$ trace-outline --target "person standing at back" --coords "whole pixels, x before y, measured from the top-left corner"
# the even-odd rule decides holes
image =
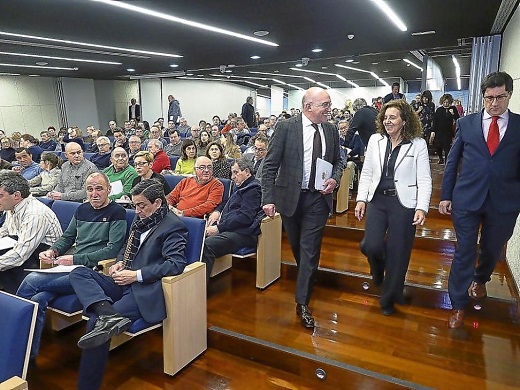
[[[331,109],[331,98],[325,90],[314,86],[306,91],[302,100],[302,114],[277,123],[262,170],[262,203],[265,214],[270,217],[274,217],[276,211],[280,212],[298,268],[296,291],[296,311],[302,325],[307,328],[313,328],[316,323],[308,306],[312,292],[314,277],[319,262],[322,236],[327,217],[332,209],[332,192],[339,184],[343,168],[339,148],[339,136],[335,126],[326,121]],[[316,163],[318,157],[332,164],[332,169],[322,188],[315,188]]]
[[[179,117],[182,116],[179,101],[174,98],[173,95],[169,95],[168,98],[169,103],[168,114],[168,121],[172,121],[176,124],[179,123],[177,122]]]
[[[489,280],[505,244],[511,236],[520,210],[520,169],[518,163],[520,152],[520,115],[511,112],[508,107],[513,90],[513,81],[510,75],[504,72],[495,72],[486,76],[482,82],[481,89],[484,101],[484,110],[458,119],[455,140],[448,156],[444,173],[439,210],[441,214],[451,214],[457,238],[457,244],[450,271],[448,289],[453,311],[450,314],[448,324],[449,328],[457,328],[463,325],[465,310],[470,298],[482,299],[487,296],[486,284]]]
[[[247,125],[248,129],[249,128],[255,127],[256,123],[255,122],[255,113],[253,103],[253,99],[250,95],[248,98],[247,96],[246,102],[243,104],[241,112],[241,116]]]

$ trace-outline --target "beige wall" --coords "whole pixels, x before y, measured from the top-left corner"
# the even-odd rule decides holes
[[[52,78],[44,77],[12,76],[0,76],[0,129],[3,129],[9,136],[13,131],[18,131],[22,133],[28,133],[39,137],[39,133],[51,125],[58,127],[59,124],[58,119],[56,101]]]
[[[520,62],[520,52],[518,44],[518,38],[520,35],[520,10],[517,8],[504,33],[503,37],[500,66],[500,70],[509,73],[512,77],[514,81],[513,93],[509,107],[513,112],[520,113],[520,69],[518,65]],[[508,244],[506,256],[509,267],[511,270],[518,290],[520,290],[520,219],[519,217],[515,230],[511,239]],[[514,130],[520,131],[519,128]]]
[[[128,120],[128,108],[130,104],[130,99],[135,98],[139,104],[140,103],[139,94],[139,85],[138,81],[132,80],[134,81],[114,81],[114,100],[116,115],[116,121],[120,127],[123,127],[124,120]],[[106,124],[104,123],[100,125],[105,131]]]

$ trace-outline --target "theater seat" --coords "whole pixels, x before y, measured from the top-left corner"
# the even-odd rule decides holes
[[[35,324],[38,304],[34,302],[0,291],[0,306],[1,310],[0,331],[0,383],[14,376],[26,378],[28,364]]]
[[[59,221],[63,231],[65,231],[70,223],[71,220],[76,210],[80,205],[81,203],[69,201],[56,200],[52,204],[51,208],[56,215]]]
[[[162,285],[165,298],[167,317],[162,323],[152,324],[148,323],[141,318],[133,322],[129,330],[118,336],[112,338],[110,349],[113,349],[133,338],[163,325],[163,344],[164,372],[170,375],[175,374],[207,348],[207,326],[205,264],[200,262],[205,238],[205,220],[188,217],[180,217],[188,229],[188,240],[185,253],[188,264],[183,273],[179,275],[162,278]],[[105,274],[113,262],[103,260],[102,264]]]

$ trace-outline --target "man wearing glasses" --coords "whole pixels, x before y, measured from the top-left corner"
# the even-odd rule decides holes
[[[96,143],[98,148],[98,152],[93,155],[90,160],[100,170],[107,168],[110,164],[110,152],[111,144],[109,138],[105,136],[97,137]]]
[[[214,211],[217,206],[222,202],[224,188],[222,183],[217,179],[213,177],[213,169],[212,162],[208,157],[198,157],[195,163],[195,177],[187,177],[181,180],[167,196],[166,199],[170,210],[179,216],[185,216],[201,218]]]
[[[62,170],[60,179],[55,189],[47,194],[48,197],[55,200],[66,200],[70,201],[83,202],[86,198],[85,182],[87,177],[92,173],[98,171],[97,167],[91,162],[85,159],[80,145],[74,142],[69,142],[65,148],[65,153],[68,161],[63,164],[61,170]]]
[[[255,139],[254,144],[254,156],[252,161],[253,165],[253,174],[257,180],[261,182],[262,170],[265,158],[267,154],[268,143],[268,139],[265,137],[260,135]]]
[[[315,321],[308,306],[311,296],[314,278],[319,263],[322,236],[327,218],[332,209],[332,192],[339,184],[343,168],[339,147],[339,136],[335,126],[326,121],[331,111],[331,98],[325,90],[314,86],[305,92],[302,102],[302,114],[277,123],[262,169],[262,203],[265,214],[273,218],[276,212],[280,212],[298,268],[296,288],[296,312],[302,325],[307,328],[314,328]],[[328,172],[320,174],[316,168],[319,157],[332,165]],[[321,188],[315,188],[315,177],[325,179]]]
[[[451,214],[457,238],[457,244],[449,275],[449,294],[453,309],[450,314],[448,324],[450,328],[462,327],[466,306],[470,298],[478,300],[487,297],[486,285],[502,252],[504,245],[512,235],[520,209],[520,174],[518,166],[518,157],[520,153],[520,115],[508,111],[508,106],[513,90],[513,81],[510,75],[504,72],[495,72],[486,76],[482,82],[481,89],[484,101],[484,111],[466,116],[458,120],[455,139],[447,160],[444,173],[439,211],[443,214]],[[477,241],[479,248],[477,258]]]

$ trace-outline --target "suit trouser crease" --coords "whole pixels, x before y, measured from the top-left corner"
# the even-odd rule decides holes
[[[309,192],[301,192],[295,213],[291,217],[282,214],[282,221],[290,243],[298,268],[295,300],[297,304],[301,304],[308,305],[310,300],[314,282],[314,277],[319,264],[323,232],[329,212],[330,211],[325,198],[320,192]]]
[[[87,324],[87,332],[90,332],[94,326],[97,318],[89,309],[92,304],[103,301],[107,301],[111,302],[116,312],[128,318],[133,321],[142,317],[140,313],[131,286],[120,286],[115,283],[112,278],[94,271],[88,268],[80,267],[72,271],[70,275],[70,282],[84,308],[86,314],[90,314],[90,318]],[[81,358],[78,379],[78,390],[92,390],[100,388],[108,360],[110,341],[95,348],[83,350]]]
[[[216,258],[237,252],[240,248],[257,248],[258,238],[257,236],[246,235],[234,232],[223,232],[216,235],[207,237],[206,238],[204,246],[202,260],[206,265],[206,273],[207,281],[209,281],[212,269]]]
[[[500,213],[492,205],[488,197],[482,207],[476,211],[452,209],[452,217],[457,239],[457,244],[450,271],[448,286],[449,294],[453,309],[461,310],[465,308],[469,301],[468,290],[472,281],[483,284],[491,280],[491,275],[501,255],[504,246],[511,237],[518,217],[518,212]],[[482,224],[479,246],[477,245],[479,229]]]
[[[361,251],[367,256],[372,272],[384,272],[383,289],[380,302],[381,307],[388,307],[395,303],[403,304],[403,292],[405,279],[410,259],[416,228],[413,224],[414,209],[406,208],[400,204],[397,196],[384,196],[376,193],[367,206],[365,232]]]

